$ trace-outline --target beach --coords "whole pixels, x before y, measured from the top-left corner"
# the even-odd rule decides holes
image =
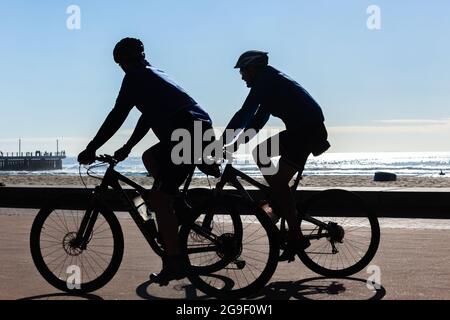
[[[300,187],[321,187],[328,188],[363,187],[398,188],[450,188],[450,176],[434,177],[422,177],[398,176],[397,181],[389,182],[377,182],[373,181],[373,176],[345,175],[311,175],[303,177],[300,183]],[[84,186],[80,176],[74,175],[35,175],[27,174],[25,175],[0,175],[0,182],[7,186],[27,185],[62,186]],[[191,185],[195,187],[205,187],[214,186],[218,180],[213,178],[208,179],[205,177],[195,177]],[[151,186],[153,181],[152,178],[143,176],[130,176],[129,178],[141,185],[146,186]],[[100,180],[91,177],[83,176],[84,183],[89,186],[94,186],[99,184]],[[265,180],[261,177],[255,179],[261,182]],[[243,181],[243,185],[248,185]]]

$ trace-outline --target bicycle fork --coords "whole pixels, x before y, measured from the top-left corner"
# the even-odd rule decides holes
[[[96,187],[91,197],[90,201],[89,206],[84,215],[79,228],[77,232],[77,236],[76,237],[71,245],[73,247],[79,248],[82,250],[86,250],[88,244],[100,211],[99,210],[99,199],[100,187]]]

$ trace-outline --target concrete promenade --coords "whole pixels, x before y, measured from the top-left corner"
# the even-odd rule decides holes
[[[328,279],[321,277],[310,271],[297,260],[293,263],[280,263],[276,272],[264,291],[257,295],[255,299],[286,299],[341,300],[354,299],[358,300],[377,299],[395,300],[400,299],[450,299],[450,220],[381,219],[381,241],[379,250],[371,264],[371,270],[379,268],[381,288],[375,290],[367,288],[366,281],[371,274],[365,270],[347,279]],[[80,299],[63,294],[46,283],[37,271],[32,261],[29,248],[29,236],[32,222],[37,210],[12,209],[0,208],[0,299]],[[167,288],[149,284],[148,277],[150,272],[160,271],[161,266],[160,259],[152,252],[131,219],[123,217],[119,219],[125,236],[125,250],[122,264],[117,274],[108,285],[84,298],[91,299],[207,299],[204,295],[191,286],[187,280],[172,282]]]

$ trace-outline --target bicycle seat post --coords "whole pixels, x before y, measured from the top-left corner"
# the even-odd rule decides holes
[[[187,193],[188,190],[193,177],[195,169],[195,166],[191,171],[187,178],[186,179],[182,192],[182,193],[184,196],[188,194]]]

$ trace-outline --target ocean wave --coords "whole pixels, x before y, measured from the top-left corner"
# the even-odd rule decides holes
[[[446,153],[356,153],[342,154],[344,153],[326,154],[318,158],[311,157],[306,164],[304,174],[309,175],[372,175],[377,171],[383,171],[392,172],[402,176],[424,176],[428,177],[439,176],[441,172],[450,177],[450,152]],[[75,157],[69,157],[63,160],[63,169],[54,171],[6,171],[0,172],[0,176],[3,175],[78,175],[80,168]],[[117,165],[116,170],[125,175],[132,176],[146,176],[147,172],[140,157],[132,157]],[[251,176],[261,176],[260,171],[248,155],[238,156],[237,160],[233,162],[234,167]],[[107,166],[98,167],[93,170],[96,174],[104,174]],[[81,167],[81,173],[86,175],[86,168]],[[194,176],[202,176],[201,172],[197,170]]]

